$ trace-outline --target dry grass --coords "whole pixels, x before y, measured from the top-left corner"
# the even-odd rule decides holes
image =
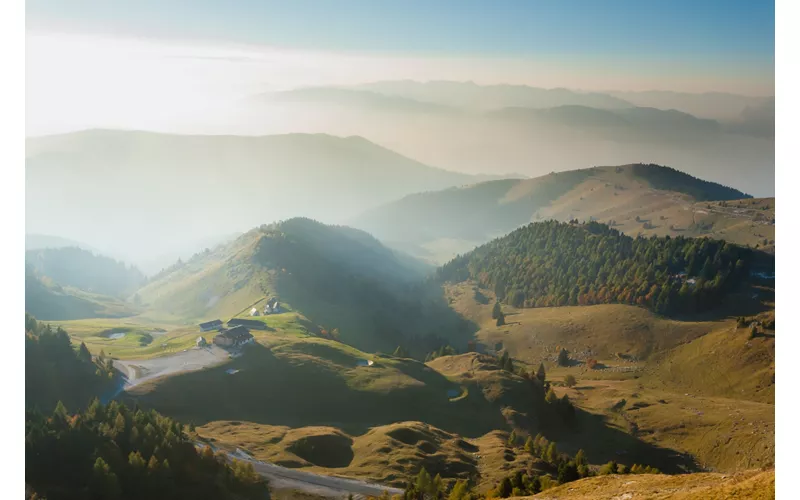
[[[533,220],[555,219],[564,221],[575,218],[587,221],[591,218],[603,222],[616,221],[616,228],[631,236],[642,235],[701,237],[706,236],[739,244],[759,247],[774,252],[775,226],[775,198],[737,200],[725,202],[695,202],[691,197],[679,193],[652,189],[640,180],[632,176],[629,170],[618,173],[610,169],[599,169],[588,178],[535,214]],[[644,222],[653,226],[644,230]]]
[[[550,489],[530,498],[560,500],[600,500],[655,499],[692,500],[714,500],[733,499],[766,500],[775,499],[775,470],[751,470],[730,475],[703,473],[672,476],[664,475],[627,475],[601,476],[584,479]]]
[[[507,433],[495,431],[476,439],[469,440],[421,422],[401,422],[372,428],[362,435],[348,435],[336,428],[315,426],[296,428],[224,421],[210,423],[197,429],[198,434],[218,446],[230,449],[241,448],[259,459],[294,468],[298,468],[324,474],[362,478],[402,487],[408,478],[417,474],[421,466],[433,475],[440,474],[447,480],[479,478],[481,487],[487,489],[511,472],[535,464],[528,454],[510,452],[505,445]]]
[[[504,306],[508,325],[497,328],[490,316],[494,298],[488,291],[481,291],[491,299],[485,304],[477,303],[473,286],[462,284],[445,288],[452,307],[481,327],[475,338],[487,349],[504,348],[528,370],[535,369],[542,361],[558,395],[566,393],[579,407],[606,423],[601,429],[595,426],[556,438],[566,449],[591,446],[602,451],[601,440],[608,439],[607,445],[620,454],[618,460],[630,459],[632,442],[625,446],[609,438],[609,428],[653,446],[692,456],[699,468],[731,471],[774,464],[774,332],[749,340],[749,328],[736,328],[735,319],[687,322],[663,318],[641,308],[621,305],[527,309],[519,310]],[[559,367],[555,358],[559,347],[567,347],[573,360],[572,366]],[[577,386],[568,390],[562,382],[568,373],[577,378]],[[602,369],[589,369],[584,362],[589,356],[597,359]],[[436,360],[437,368],[447,372],[448,358]],[[774,319],[773,311],[761,314],[765,320]],[[590,453],[590,459],[600,459]]]

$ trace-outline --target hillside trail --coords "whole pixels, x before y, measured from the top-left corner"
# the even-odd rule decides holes
[[[256,472],[269,480],[271,489],[283,489],[296,490],[321,497],[338,499],[347,498],[352,494],[354,499],[363,500],[369,497],[378,497],[385,491],[392,495],[403,495],[403,489],[391,487],[356,479],[337,476],[328,476],[300,470],[286,468],[270,463],[257,460],[238,448],[232,452],[223,450],[230,460],[236,459],[250,463]],[[220,450],[209,443],[196,442],[196,446],[209,446],[215,451]]]

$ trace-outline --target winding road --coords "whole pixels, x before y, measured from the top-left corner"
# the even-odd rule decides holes
[[[355,479],[322,475],[310,472],[282,467],[274,464],[258,461],[238,448],[235,452],[226,452],[229,458],[246,461],[252,464],[256,472],[269,480],[271,488],[296,490],[326,498],[346,498],[351,494],[354,498],[379,497],[385,490],[391,495],[402,494],[404,490]],[[201,369],[223,363],[229,359],[229,352],[213,345],[201,348],[193,348],[177,354],[144,360],[114,360],[114,365],[125,377],[113,397],[120,393],[146,381],[163,376]],[[210,446],[216,451],[216,446],[197,442],[196,446]]]

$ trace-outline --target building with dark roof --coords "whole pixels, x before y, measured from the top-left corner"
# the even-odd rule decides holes
[[[214,330],[218,330],[223,328],[223,322],[219,319],[199,324],[201,331],[205,332]]]
[[[242,345],[252,340],[253,336],[246,327],[242,325],[222,331],[213,338],[214,344],[223,347],[232,347]]]

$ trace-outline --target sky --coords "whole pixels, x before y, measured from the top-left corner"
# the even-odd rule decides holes
[[[345,84],[394,79],[474,81],[481,84],[507,83],[589,90],[668,90],[692,92],[720,91],[756,95],[774,94],[774,3],[767,1],[574,1],[431,1],[301,0],[283,1],[261,0],[28,0],[26,4],[27,30],[26,63],[28,135],[34,135],[101,123],[165,129],[199,114],[223,113],[228,103],[254,93],[310,85]]]

